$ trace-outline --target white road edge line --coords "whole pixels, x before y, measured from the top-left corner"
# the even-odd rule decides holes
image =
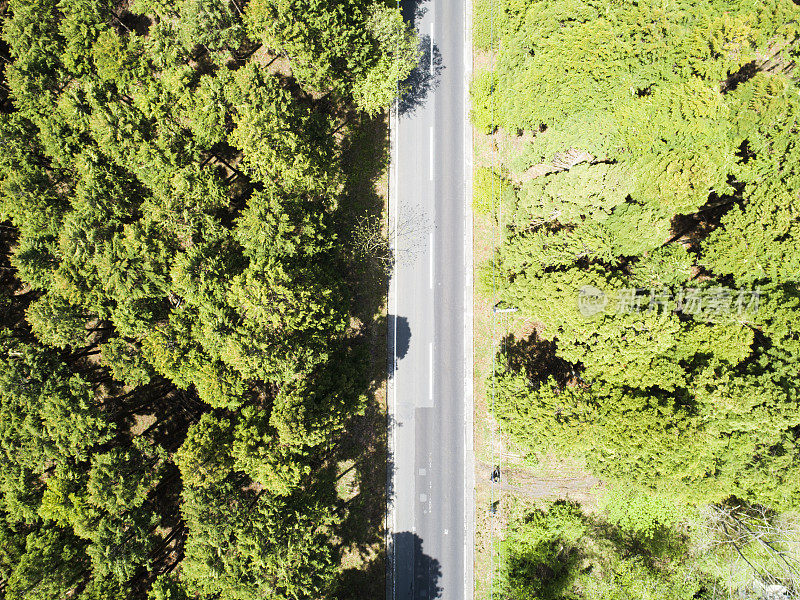
[[[464,401],[465,419],[464,472],[465,523],[464,574],[465,600],[472,600],[474,596],[474,530],[475,524],[473,414],[473,253],[473,214],[472,210],[473,194],[473,154],[472,131],[470,119],[470,85],[472,73],[472,23],[473,11],[472,0],[465,0],[464,5],[465,14],[464,47],[464,137],[465,199],[465,251],[464,330]]]
[[[430,125],[429,130],[429,180],[432,181],[434,180],[434,127]]]
[[[434,72],[434,28],[435,22],[431,22],[430,27],[430,47],[429,54],[430,58],[429,63],[429,72],[432,76]]]
[[[433,361],[434,355],[433,346],[433,342],[429,342],[429,400],[433,401],[434,378],[433,375]]]
[[[435,248],[434,233],[432,230],[429,235],[430,239],[429,266],[429,289],[434,289],[434,258]]]

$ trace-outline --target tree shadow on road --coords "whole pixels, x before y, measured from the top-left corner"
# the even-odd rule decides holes
[[[416,534],[412,532],[397,532],[392,535],[390,550],[392,557],[388,564],[394,566],[388,574],[388,584],[394,586],[396,598],[419,598],[427,600],[441,597],[443,591],[439,584],[441,577],[441,566],[438,560],[424,553],[423,548],[423,540]]]
[[[375,600],[385,597],[385,590],[375,588],[374,584],[375,580],[383,581],[386,577],[387,586],[395,586],[395,597],[401,598],[433,600],[442,597],[443,590],[440,585],[441,574],[441,566],[438,560],[426,554],[423,550],[423,540],[413,532],[398,532],[393,535],[390,545],[390,549],[393,559],[387,562],[383,553],[375,558],[363,569],[346,571],[340,580],[334,596],[338,600],[355,600],[368,597]],[[389,572],[385,572],[387,563],[390,567]],[[370,589],[373,596],[368,595]]]
[[[400,85],[401,93],[398,103],[398,111],[401,116],[412,112],[425,104],[430,93],[437,87],[441,77],[441,73],[444,68],[442,57],[437,45],[433,43],[430,35],[426,34],[421,36],[418,48],[420,57],[418,65]]]
[[[397,366],[397,362],[403,359],[406,355],[409,348],[412,335],[408,319],[406,317],[395,315],[388,315],[389,333],[389,341],[390,347],[388,371],[389,378],[393,378]]]
[[[427,12],[427,7],[425,6],[429,0],[403,0],[401,3],[401,10],[404,20],[411,25],[415,25]]]
[[[437,86],[441,71],[443,68],[442,57],[436,44],[432,42],[430,34],[420,35],[420,40],[418,48],[420,58],[417,66],[401,85],[401,93],[398,103],[398,111],[400,115],[408,114],[424,104],[430,91]],[[416,27],[428,10],[426,6],[428,0],[406,0],[401,3],[401,8],[404,20],[409,24]]]

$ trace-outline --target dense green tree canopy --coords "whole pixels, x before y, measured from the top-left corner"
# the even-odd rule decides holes
[[[611,3],[582,0],[558,3],[509,1],[479,4],[475,40],[481,50],[494,52],[494,70],[478,72],[473,87],[473,119],[481,129],[515,141],[492,167],[495,179],[488,206],[503,207],[503,243],[481,277],[488,292],[539,327],[529,340],[510,338],[500,363],[497,411],[509,436],[535,454],[548,448],[583,457],[592,470],[614,481],[640,481],[684,503],[722,502],[730,496],[787,510],[800,502],[797,474],[800,464],[798,369],[798,255],[798,156],[794,140],[800,108],[794,75],[800,10],[793,2],[778,0],[756,4],[737,1]]]
[[[325,92],[329,91],[353,99],[358,108],[374,114],[397,94],[397,82],[402,81],[416,64],[416,37],[397,11],[390,8],[384,3],[365,0],[338,1],[334,0],[253,0],[247,4],[245,19],[251,36],[272,49],[288,57],[294,73],[301,85],[310,91]]]
[[[348,270],[352,255],[340,217],[348,195],[342,155],[357,127],[386,110],[416,61],[416,39],[397,8],[378,0],[351,2],[242,2],[238,0],[138,0],[124,5],[103,0],[11,0],[2,9],[3,102],[0,106],[0,307],[7,318],[0,334],[0,593],[9,599],[186,600],[326,597],[340,569],[333,534],[339,518],[328,457],[347,421],[361,412],[367,380]]]

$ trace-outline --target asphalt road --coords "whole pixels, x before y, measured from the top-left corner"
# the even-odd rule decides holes
[[[470,1],[458,0],[402,1],[404,16],[418,28],[423,53],[420,67],[409,80],[410,90],[399,103],[392,120],[392,169],[390,175],[390,235],[395,253],[395,266],[390,286],[389,313],[389,408],[390,418],[389,549],[387,598],[394,600],[441,598],[456,600],[473,598],[473,495],[471,361],[471,214],[470,207],[471,139],[466,123],[465,88],[472,62],[467,42]]]

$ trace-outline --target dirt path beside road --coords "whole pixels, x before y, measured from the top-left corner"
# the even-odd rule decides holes
[[[547,500],[568,499],[580,502],[587,502],[596,497],[597,493],[603,486],[603,482],[599,479],[590,475],[566,473],[562,475],[555,471],[543,474],[518,466],[504,466],[499,484],[502,490],[515,494],[531,498]],[[494,466],[476,459],[476,486],[488,488],[491,486],[491,474]]]

